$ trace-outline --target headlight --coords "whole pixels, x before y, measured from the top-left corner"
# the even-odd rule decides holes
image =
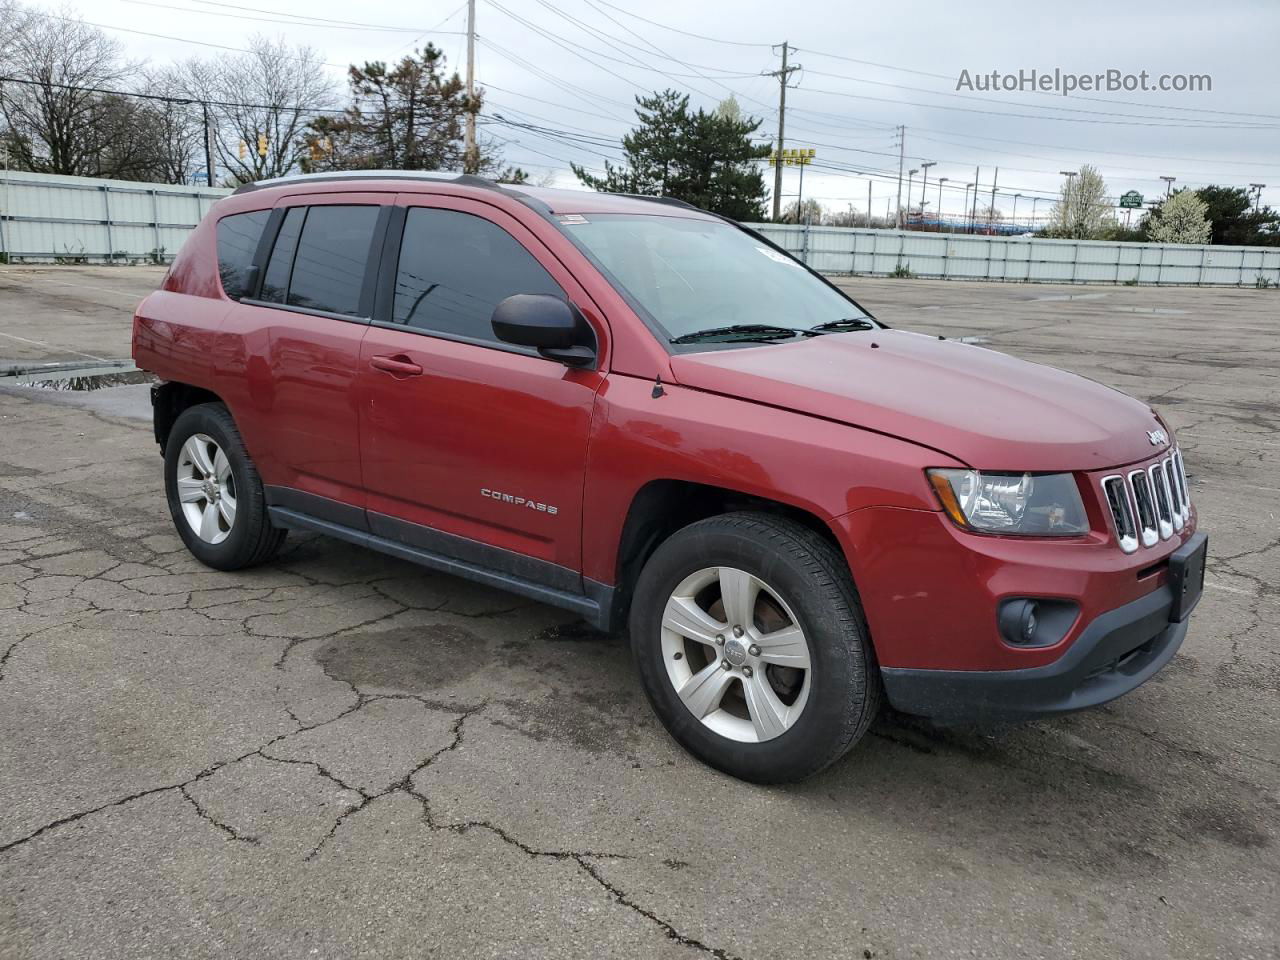
[[[944,509],[955,523],[963,528],[988,533],[1036,536],[1077,536],[1088,532],[1089,526],[1077,484],[1072,474],[992,473],[960,469],[929,469],[927,475]]]

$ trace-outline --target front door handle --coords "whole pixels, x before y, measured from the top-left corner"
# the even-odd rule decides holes
[[[398,378],[405,378],[423,375],[423,368],[405,355],[401,354],[392,356],[373,356],[370,360],[370,367],[389,373]]]

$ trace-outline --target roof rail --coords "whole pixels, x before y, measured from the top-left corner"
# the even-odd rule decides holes
[[[629,193],[621,193],[616,195],[690,209],[702,212],[708,212],[686,201],[677,198],[666,196],[658,196]]]
[[[286,185],[367,180],[408,180],[446,182],[469,186],[499,189],[499,185],[493,181],[473,175],[446,171],[390,170],[353,170],[304,174],[293,174],[243,184],[233,192],[239,194],[267,188]]]

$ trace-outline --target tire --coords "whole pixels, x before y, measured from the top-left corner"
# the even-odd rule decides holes
[[[883,688],[853,581],[841,555],[826,538],[794,521],[762,513],[731,513],[703,520],[679,530],[657,548],[638,577],[630,618],[631,645],[645,692],[666,729],[688,751],[711,766],[738,778],[757,783],[795,782],[813,775],[837,761],[862,737],[880,709]]]
[[[187,408],[176,420],[166,441],[164,464],[166,496],[176,530],[192,555],[205,565],[218,570],[233,571],[264,563],[277,553],[288,532],[270,525],[262,482],[228,410],[220,403],[208,403]],[[215,481],[211,488],[206,481]]]

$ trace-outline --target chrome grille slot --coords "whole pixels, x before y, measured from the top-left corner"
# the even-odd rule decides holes
[[[1167,539],[1172,536],[1172,513],[1165,481],[1163,469],[1159,464],[1150,467],[1148,471],[1157,508],[1158,527],[1161,539]]]
[[[1180,531],[1184,525],[1186,517],[1186,512],[1183,506],[1176,475],[1176,466],[1172,456],[1162,462],[1163,472],[1165,476],[1165,482],[1169,492],[1173,524],[1176,531]]]
[[[1101,482],[1114,522],[1119,545],[1124,552],[1131,553],[1137,550],[1139,544],[1133,509],[1125,479],[1120,475],[1106,476]]]
[[[1128,475],[1136,508],[1136,518],[1142,545],[1149,547],[1157,543],[1159,539],[1159,531],[1155,504],[1146,472],[1142,470],[1135,470]]]
[[[1184,462],[1180,449],[1174,451],[1173,458],[1176,464],[1176,469],[1175,473],[1178,483],[1179,493],[1185,513],[1189,514],[1190,500]]]

